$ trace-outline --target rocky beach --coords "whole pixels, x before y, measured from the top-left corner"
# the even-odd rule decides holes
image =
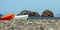
[[[60,30],[60,0],[0,0],[0,30]]]
[[[17,19],[17,20],[5,21],[0,21],[0,30],[60,30],[60,19],[31,19],[23,20]]]

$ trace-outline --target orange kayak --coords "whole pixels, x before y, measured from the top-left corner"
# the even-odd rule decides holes
[[[2,18],[0,18],[0,20],[10,20],[14,18],[14,14],[10,14],[2,16]]]

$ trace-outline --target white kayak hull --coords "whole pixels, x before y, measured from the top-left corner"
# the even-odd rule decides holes
[[[28,15],[20,15],[18,16],[14,15],[16,16],[12,19],[16,20],[19,19],[25,19],[23,20],[28,19]]]

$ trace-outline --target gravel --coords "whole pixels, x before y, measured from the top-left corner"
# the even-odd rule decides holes
[[[38,20],[34,19],[30,19],[26,20],[17,20],[5,21],[0,21],[0,30],[60,30],[60,19],[36,19]]]

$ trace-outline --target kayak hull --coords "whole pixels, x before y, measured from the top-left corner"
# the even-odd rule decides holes
[[[28,17],[28,15],[23,15],[17,16],[13,14],[9,14],[11,15],[2,16],[4,17],[0,18],[0,20],[11,20],[14,19],[12,20],[23,19],[27,19]]]
[[[19,15],[21,16],[16,16],[13,18],[14,20],[21,19],[23,20],[24,18],[24,20],[27,19],[28,19],[28,15]]]
[[[8,15],[2,16],[2,18],[0,18],[0,20],[9,20],[13,19],[15,15],[14,14],[10,14]]]

